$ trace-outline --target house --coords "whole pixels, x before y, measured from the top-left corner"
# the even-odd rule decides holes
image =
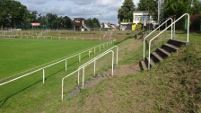
[[[120,30],[137,30],[148,29],[152,29],[153,27],[156,23],[150,15],[148,11],[134,11],[133,14],[133,19],[132,21],[128,20],[124,20],[124,18],[122,22],[120,22]]]

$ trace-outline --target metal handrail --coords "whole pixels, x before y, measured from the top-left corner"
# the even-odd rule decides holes
[[[79,76],[79,72],[82,68],[83,70],[83,76],[82,81],[83,85],[81,86],[84,86],[84,78],[85,66],[86,66],[93,62],[96,62],[96,60],[111,52],[112,52],[112,76],[113,74],[113,69],[114,65],[113,67],[114,63],[114,51],[110,49],[108,49],[108,50],[101,54],[95,57],[89,61],[82,65],[76,70],[73,72],[62,78],[62,92],[61,99],[63,100],[64,86],[64,80],[68,77],[76,73],[77,71]],[[95,68],[94,69],[95,71]],[[79,86],[79,83],[78,84]]]
[[[102,45],[104,49],[106,43],[107,46],[113,43],[113,39],[112,41],[107,42],[96,46],[91,48],[79,53],[66,58],[54,63],[48,65],[36,70],[25,74],[15,78],[11,80],[9,80],[0,84],[0,86],[3,86],[4,85],[12,82],[25,77],[32,74],[37,72],[43,70],[43,77],[42,75],[43,81],[43,85],[45,82],[45,69],[52,66],[62,62],[65,61],[65,70],[67,70],[67,60],[74,57],[79,56],[79,63],[81,60],[81,54],[90,50],[94,49],[95,52],[97,50],[94,48],[102,48]]]
[[[173,24],[175,26],[176,21],[177,22],[185,16],[188,16],[188,22],[187,26],[188,24],[187,29],[187,41],[185,42],[189,43],[189,35],[190,21],[190,15],[187,13],[184,14],[179,18],[167,27],[157,35],[150,40],[149,43],[149,54],[148,65],[148,69],[150,69],[150,61],[151,47],[151,42],[155,39],[165,31],[169,28],[172,27]]]
[[[116,65],[118,65],[118,46],[114,46],[112,47],[106,51],[101,54],[97,56],[93,59],[92,59],[84,64],[80,66],[79,66],[78,70],[79,70],[84,67],[87,65],[91,64],[93,61],[95,66],[95,62],[98,58],[99,60],[99,57],[102,57],[102,55],[109,53],[107,52],[113,49],[114,48],[116,48]],[[78,86],[79,84],[79,71],[78,72]],[[94,71],[94,77],[95,75],[95,69]]]
[[[147,38],[157,30],[166,23],[167,23],[170,19],[172,24],[173,23],[173,19],[171,18],[169,18],[165,21],[159,26],[146,36],[143,41],[143,58],[145,58],[146,44],[145,42]],[[171,25],[171,40],[173,38],[172,27]]]
[[[81,66],[83,67],[79,67],[78,72],[79,75],[79,70],[82,69],[83,69],[83,71],[82,75],[83,73],[82,78],[82,88],[84,88],[84,84],[85,72],[85,67],[90,64],[94,62],[94,74],[95,72],[96,67],[95,69],[96,60],[97,60],[102,57],[111,52],[112,54],[112,70],[111,74],[113,77],[113,71],[114,67],[113,69],[114,65],[114,51],[113,50],[109,50],[96,57],[88,63],[86,63],[86,65]],[[79,79],[79,78],[78,77],[78,79]],[[79,85],[79,84],[78,83],[78,85]]]

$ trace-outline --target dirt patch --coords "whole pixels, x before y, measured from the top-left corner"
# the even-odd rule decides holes
[[[121,65],[115,68],[115,72],[114,73],[115,76],[122,76],[131,75],[132,73],[132,75],[137,73],[140,72],[140,68],[138,64],[130,64],[126,65]]]

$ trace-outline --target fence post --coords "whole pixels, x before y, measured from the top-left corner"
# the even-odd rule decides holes
[[[43,85],[45,82],[45,69],[43,69]]]
[[[114,52],[112,52],[112,77],[113,75],[114,63]]]
[[[62,101],[63,99],[63,91],[64,93],[63,89],[64,83],[64,79],[62,79]]]
[[[81,62],[81,54],[79,54],[79,62]]]
[[[83,71],[82,82],[82,88],[84,88],[84,84],[85,72],[85,67],[83,67]]]
[[[65,71],[67,71],[67,58],[65,61]]]
[[[96,52],[96,48],[94,48],[94,55]]]
[[[96,73],[96,59],[94,62],[94,77]]]

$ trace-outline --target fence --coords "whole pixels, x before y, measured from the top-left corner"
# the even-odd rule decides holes
[[[95,76],[96,64],[96,60],[97,60],[102,57],[109,53],[112,53],[112,71],[111,75],[113,75],[114,60],[114,51],[111,49],[116,48],[116,63],[118,66],[118,46],[115,46],[111,48],[99,55],[89,61],[82,65],[75,71],[69,74],[63,78],[62,79],[62,89],[61,93],[62,92],[61,98],[63,101],[64,91],[64,80],[70,76],[76,73],[77,71],[78,75],[78,86],[79,84],[79,73],[82,68],[83,70],[82,83],[82,87],[84,87],[85,70],[85,67],[90,64],[94,62],[94,74]]]
[[[65,62],[65,71],[67,71],[67,60],[74,57],[79,56],[79,63],[81,60],[81,55],[86,52],[87,52],[90,50],[94,50],[94,54],[95,54],[98,47],[100,52],[101,50],[101,48],[105,48],[107,46],[108,48],[108,46],[113,44],[113,43],[116,41],[112,40],[111,41],[101,44],[91,48],[84,51],[71,56],[56,62],[48,65],[36,70],[25,74],[20,76],[8,81],[1,83],[0,86],[2,86],[17,80],[25,77],[37,72],[42,70],[43,71],[42,73],[43,77],[42,75],[43,85],[45,82],[45,69],[52,66],[62,62]],[[90,58],[90,54],[92,53],[89,52],[89,56]]]
[[[102,40],[102,37],[98,38],[85,38],[71,37],[60,37],[46,36],[37,36],[23,35],[0,35],[0,37],[5,38],[20,38],[20,39],[24,38],[29,39],[27,38],[38,39],[56,39],[63,40],[61,39],[66,40],[71,40],[69,39],[74,40]]]

